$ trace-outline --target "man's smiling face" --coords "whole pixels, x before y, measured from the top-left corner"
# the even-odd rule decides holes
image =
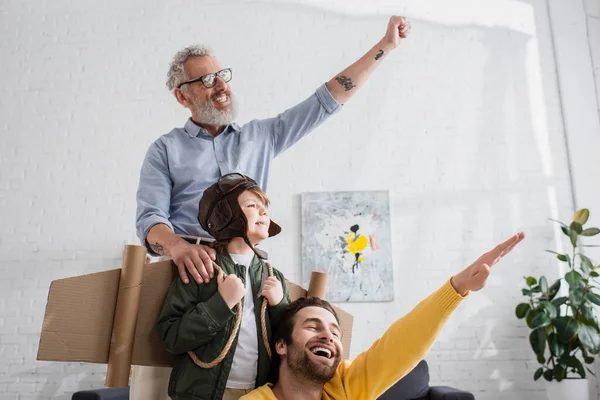
[[[321,307],[311,306],[301,309],[294,317],[294,327],[292,333],[292,339],[290,344],[286,344],[282,341],[276,344],[276,349],[282,360],[291,371],[304,377],[316,383],[324,383],[332,378],[340,362],[343,351],[341,340],[342,333],[335,316],[329,311]]]
[[[235,116],[235,106],[232,96],[229,84],[217,76],[213,87],[209,88],[205,87],[202,82],[196,82],[184,85],[181,89],[182,93],[187,100],[186,107],[190,108],[194,121],[213,125],[226,125],[232,122]],[[223,69],[216,58],[212,56],[202,56],[200,57],[193,57],[187,60],[184,66],[185,73],[188,79],[194,79],[211,73],[215,73]]]

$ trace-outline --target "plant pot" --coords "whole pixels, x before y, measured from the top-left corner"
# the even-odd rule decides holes
[[[589,400],[588,379],[565,379],[560,382],[553,381],[549,382],[545,381],[546,387],[546,395],[548,400]]]

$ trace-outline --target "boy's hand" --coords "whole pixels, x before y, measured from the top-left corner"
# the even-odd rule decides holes
[[[523,232],[520,232],[497,246],[492,250],[482,255],[471,265],[450,279],[451,283],[454,288],[459,294],[464,295],[469,291],[477,291],[483,288],[490,273],[491,267],[499,261],[502,257],[510,252],[518,243],[524,239],[525,235]]]
[[[242,282],[235,274],[231,274],[225,277],[222,269],[219,269],[217,279],[218,291],[231,310],[244,296],[245,292],[245,288]]]
[[[267,300],[270,306],[274,306],[280,303],[283,298],[283,290],[281,282],[274,276],[269,276],[264,282],[263,289],[261,293]]]

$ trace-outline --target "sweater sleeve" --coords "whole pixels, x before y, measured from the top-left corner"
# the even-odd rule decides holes
[[[368,350],[358,355],[354,361],[340,364],[340,376],[348,398],[370,398],[375,399],[414,368],[419,361],[423,359],[446,322],[463,298],[459,295],[448,281],[442,287],[422,301],[411,311],[391,325],[382,337],[376,341]]]

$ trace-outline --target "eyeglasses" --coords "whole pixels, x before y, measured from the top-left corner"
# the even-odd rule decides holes
[[[176,88],[181,88],[183,85],[197,82],[201,82],[205,88],[211,88],[215,86],[216,82],[216,78],[217,76],[223,80],[223,81],[227,82],[231,81],[232,77],[232,68],[227,68],[217,72],[204,75],[197,78],[180,83]]]

